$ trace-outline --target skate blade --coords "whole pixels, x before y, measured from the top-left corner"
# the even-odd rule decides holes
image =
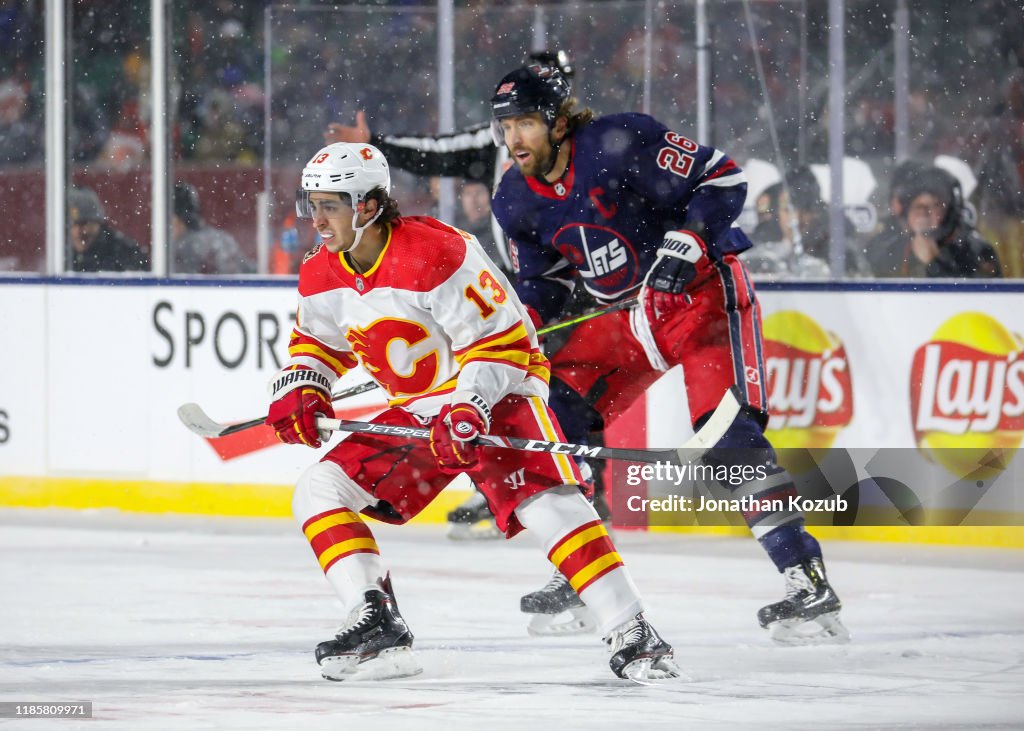
[[[504,537],[503,533],[497,528],[493,521],[481,521],[475,524],[453,523],[449,523],[449,529],[447,535],[448,539],[456,541],[495,540]]]
[[[336,681],[342,681],[351,677],[355,672],[358,662],[358,655],[343,655],[341,656],[332,656],[323,658],[319,662],[322,677],[329,680]]]
[[[357,656],[351,655],[324,658],[320,663],[322,676],[326,679],[334,681],[373,681],[413,676],[421,673],[422,669],[409,647],[398,647],[382,651],[375,657],[359,662]]]
[[[584,605],[582,607],[574,607],[558,614],[533,614],[527,628],[528,635],[538,637],[576,635],[596,632],[597,624],[591,612]]]
[[[633,682],[644,685],[656,683],[658,681],[685,680],[681,670],[671,657],[664,656],[657,658],[642,658],[634,661],[626,666],[623,670],[623,677]]]
[[[774,623],[769,626],[770,637],[775,643],[786,646],[798,646],[832,644],[844,644],[850,642],[851,636],[849,632],[839,619],[838,612],[832,612],[815,618],[811,620],[785,620]]]

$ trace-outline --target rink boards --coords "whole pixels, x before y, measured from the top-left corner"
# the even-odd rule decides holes
[[[213,442],[189,433],[174,414],[182,402],[197,401],[216,421],[241,421],[266,413],[268,380],[284,358],[296,301],[293,282],[0,279],[0,447],[0,506],[115,508],[132,511],[275,516],[289,515],[291,484],[320,453],[280,444],[264,426]],[[847,285],[842,291],[823,284],[759,286],[765,335],[764,374],[747,372],[748,381],[765,377],[771,408],[770,433],[777,447],[902,448],[927,454],[957,454],[957,449],[999,448],[1008,459],[1017,454],[1024,431],[1024,320],[1017,286]],[[631,446],[666,446],[679,444],[691,433],[679,371],[668,373],[609,433],[629,436]],[[971,528],[830,528],[841,535],[869,539],[1024,545],[1018,526]],[[336,404],[342,418],[366,419],[385,405],[377,390]],[[438,521],[463,495],[455,488],[421,518]],[[1020,507],[1010,498],[984,508],[1016,516]],[[347,376],[338,389],[366,380],[361,374]],[[929,469],[956,468],[932,458]]]

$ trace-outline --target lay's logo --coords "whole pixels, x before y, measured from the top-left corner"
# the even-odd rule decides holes
[[[1024,435],[1024,343],[1019,335],[1012,334],[999,322],[987,314],[967,312],[955,315],[940,326],[929,341],[915,351],[911,371],[911,412],[915,438],[919,448],[930,452],[957,475],[977,464],[978,455],[963,450],[1017,450]]]
[[[842,428],[850,424],[853,417],[852,379],[849,360],[844,345],[834,333],[827,332],[813,319],[797,311],[782,311],[765,318],[763,326],[765,345],[769,410],[768,437],[777,448],[808,448],[829,447]]]

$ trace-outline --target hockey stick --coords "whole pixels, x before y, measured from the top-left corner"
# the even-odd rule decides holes
[[[626,309],[630,309],[637,304],[638,298],[634,296],[607,306],[593,309],[571,318],[556,322],[537,330],[538,337],[542,336],[554,331],[577,324],[584,321],[617,311]]]
[[[257,418],[234,424],[220,424],[209,418],[197,404],[187,403],[179,407],[177,411],[178,416],[185,426],[198,435],[208,438],[222,437],[253,428],[265,423],[266,417]],[[376,382],[370,381],[332,395],[332,402],[371,391],[379,387]]]
[[[478,445],[592,458],[629,461],[656,464],[677,457],[684,461],[690,461],[717,443],[734,420],[741,407],[734,386],[724,396],[712,415],[699,431],[678,448],[660,449],[641,449],[613,448],[489,435],[481,435],[475,441]],[[343,431],[425,440],[430,440],[430,429],[319,417],[316,421],[318,430]],[[224,436],[226,430],[240,427],[220,424],[209,418],[196,403],[182,405],[178,410],[179,419],[193,432],[204,437]]]

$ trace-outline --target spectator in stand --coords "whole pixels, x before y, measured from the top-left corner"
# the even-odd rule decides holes
[[[108,224],[104,209],[95,192],[88,188],[73,188],[68,193],[71,254],[68,269],[77,272],[107,272],[144,271],[149,269],[148,257],[133,240]]]
[[[979,208],[979,231],[995,245],[1005,267],[1004,275],[1008,277],[1024,277],[1024,67],[1006,75],[994,108],[981,124],[980,148],[975,159],[978,173],[978,192],[975,201]],[[1019,41],[1021,52],[1024,55],[1024,41]]]
[[[927,164],[913,159],[908,159],[896,165],[892,172],[889,189],[888,214],[880,223],[878,231],[869,241],[866,249],[873,272],[877,271],[876,265],[879,254],[888,248],[894,240],[901,239],[907,234],[905,212],[908,205],[912,185],[917,177],[930,168]]]
[[[500,261],[495,252],[495,244],[492,231],[490,198],[491,194],[490,188],[484,183],[470,180],[462,180],[459,194],[460,208],[456,218],[456,223],[459,227],[476,236],[480,243],[491,258]]]
[[[805,165],[788,171],[777,195],[776,216],[780,238],[774,241],[765,241],[755,238],[755,247],[743,253],[742,258],[752,273],[807,278],[829,278],[832,274],[829,261],[830,251],[828,208],[822,198],[819,184],[811,169]],[[847,240],[845,276],[869,276],[870,267],[861,251],[856,247],[854,227],[847,221]],[[759,224],[759,230],[770,231],[767,226]]]
[[[778,206],[779,196],[782,190],[782,183],[778,182],[764,189],[757,197],[755,203],[755,210],[757,218],[757,223],[751,235],[753,241],[779,241],[782,237],[782,232],[779,226],[778,217]]]
[[[874,272],[881,277],[950,277],[993,278],[1002,276],[1001,266],[993,246],[962,219],[963,197],[959,183],[954,176],[944,170],[932,167],[917,175],[909,185],[905,207],[900,215],[904,222],[902,231],[897,232],[872,252]]]
[[[230,160],[245,164],[255,164],[258,158],[254,150],[246,146],[247,140],[246,129],[236,114],[234,102],[230,93],[223,89],[215,88],[206,94],[197,111],[201,124],[196,143],[196,158],[200,160]]]
[[[0,165],[19,164],[34,162],[42,159],[44,149],[43,140],[43,129],[38,119],[31,113],[25,86],[12,78],[0,82]]]
[[[174,185],[172,226],[173,246],[173,274],[245,274],[255,272],[255,267],[251,261],[242,251],[236,240],[229,233],[211,226],[202,218],[198,191],[191,184],[180,181]]]

